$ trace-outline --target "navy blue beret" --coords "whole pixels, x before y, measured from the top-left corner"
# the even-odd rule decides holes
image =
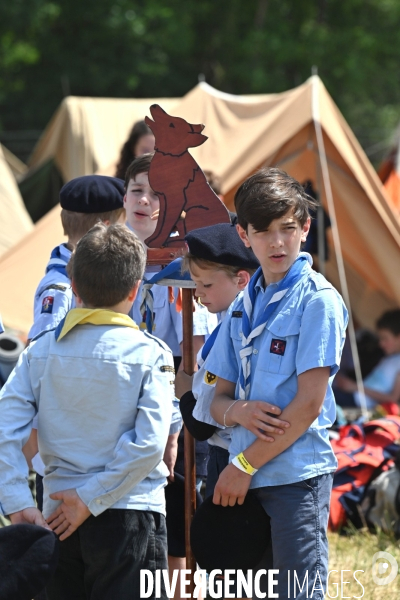
[[[197,258],[210,261],[224,265],[253,269],[257,269],[260,266],[258,261],[251,249],[246,248],[239,236],[235,226],[227,223],[218,224],[193,230],[186,235],[185,238],[191,255]]]
[[[213,497],[209,496],[197,510],[191,523],[190,540],[192,551],[200,568],[209,572],[215,569],[231,569],[244,571],[255,568],[269,545],[271,538],[270,520],[257,498],[249,491],[246,496],[243,504],[224,507],[213,503]]]
[[[125,192],[124,187],[124,181],[113,177],[96,175],[88,175],[73,179],[63,186],[60,192],[60,203],[62,208],[72,212],[87,213],[100,213],[112,211],[123,207],[123,200]]]
[[[28,524],[17,524],[8,526],[0,529],[0,599],[5,600],[30,600],[44,589],[54,573],[58,562],[59,548],[59,540],[54,533],[40,526]]]

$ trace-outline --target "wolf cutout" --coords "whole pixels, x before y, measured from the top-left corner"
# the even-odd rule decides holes
[[[205,125],[188,124],[183,118],[169,116],[159,105],[151,105],[150,111],[154,121],[146,116],[145,121],[155,135],[155,153],[150,165],[149,176],[150,185],[160,199],[160,212],[157,226],[153,234],[145,240],[146,245],[153,248],[182,246],[187,232],[197,228],[230,221],[228,211],[209,185],[200,167],[189,153],[187,148],[196,147],[204,143],[209,138],[201,133]],[[171,236],[172,231],[175,235]]]

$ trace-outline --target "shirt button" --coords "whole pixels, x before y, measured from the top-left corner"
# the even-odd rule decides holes
[[[96,503],[99,504],[103,503],[102,502],[101,499],[96,499]]]
[[[258,354],[258,350],[256,349],[254,349],[253,352],[253,354],[256,354],[254,355]]]

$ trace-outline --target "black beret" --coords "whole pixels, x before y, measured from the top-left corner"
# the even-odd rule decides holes
[[[28,524],[17,524],[8,526],[0,529],[0,596],[1,600],[30,600],[37,594],[43,590],[50,579],[53,575],[57,565],[59,550],[59,542],[57,536],[52,532],[40,526]]]
[[[195,514],[191,526],[190,538],[192,551],[200,568],[209,572],[215,569],[225,570],[230,569],[247,571],[256,567],[270,543],[271,537],[269,518],[258,500],[252,493],[248,492],[242,505],[237,505],[224,507],[213,503],[211,495],[206,499]]]
[[[250,248],[246,248],[239,236],[235,226],[227,223],[218,224],[193,230],[186,235],[185,237],[190,253],[197,258],[210,261],[224,265],[253,269],[257,269],[260,265],[254,254]]]
[[[63,186],[60,192],[60,203],[62,208],[71,211],[81,213],[100,213],[112,211],[123,207],[123,200],[125,192],[124,187],[124,181],[114,177],[95,175],[88,175],[73,179]]]
[[[168,547],[168,555],[176,557],[185,557],[186,553],[185,548],[185,505],[184,482],[184,477],[178,473],[174,472],[174,482],[169,482],[165,488],[166,510],[167,539]],[[202,497],[196,490],[196,507],[198,508],[202,502]]]

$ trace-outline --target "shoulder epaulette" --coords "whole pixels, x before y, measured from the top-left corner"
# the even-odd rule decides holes
[[[42,289],[40,293],[40,295],[44,292],[48,290],[53,289],[57,291],[61,291],[64,292],[71,286],[66,286],[59,284],[49,284],[49,285]]]

